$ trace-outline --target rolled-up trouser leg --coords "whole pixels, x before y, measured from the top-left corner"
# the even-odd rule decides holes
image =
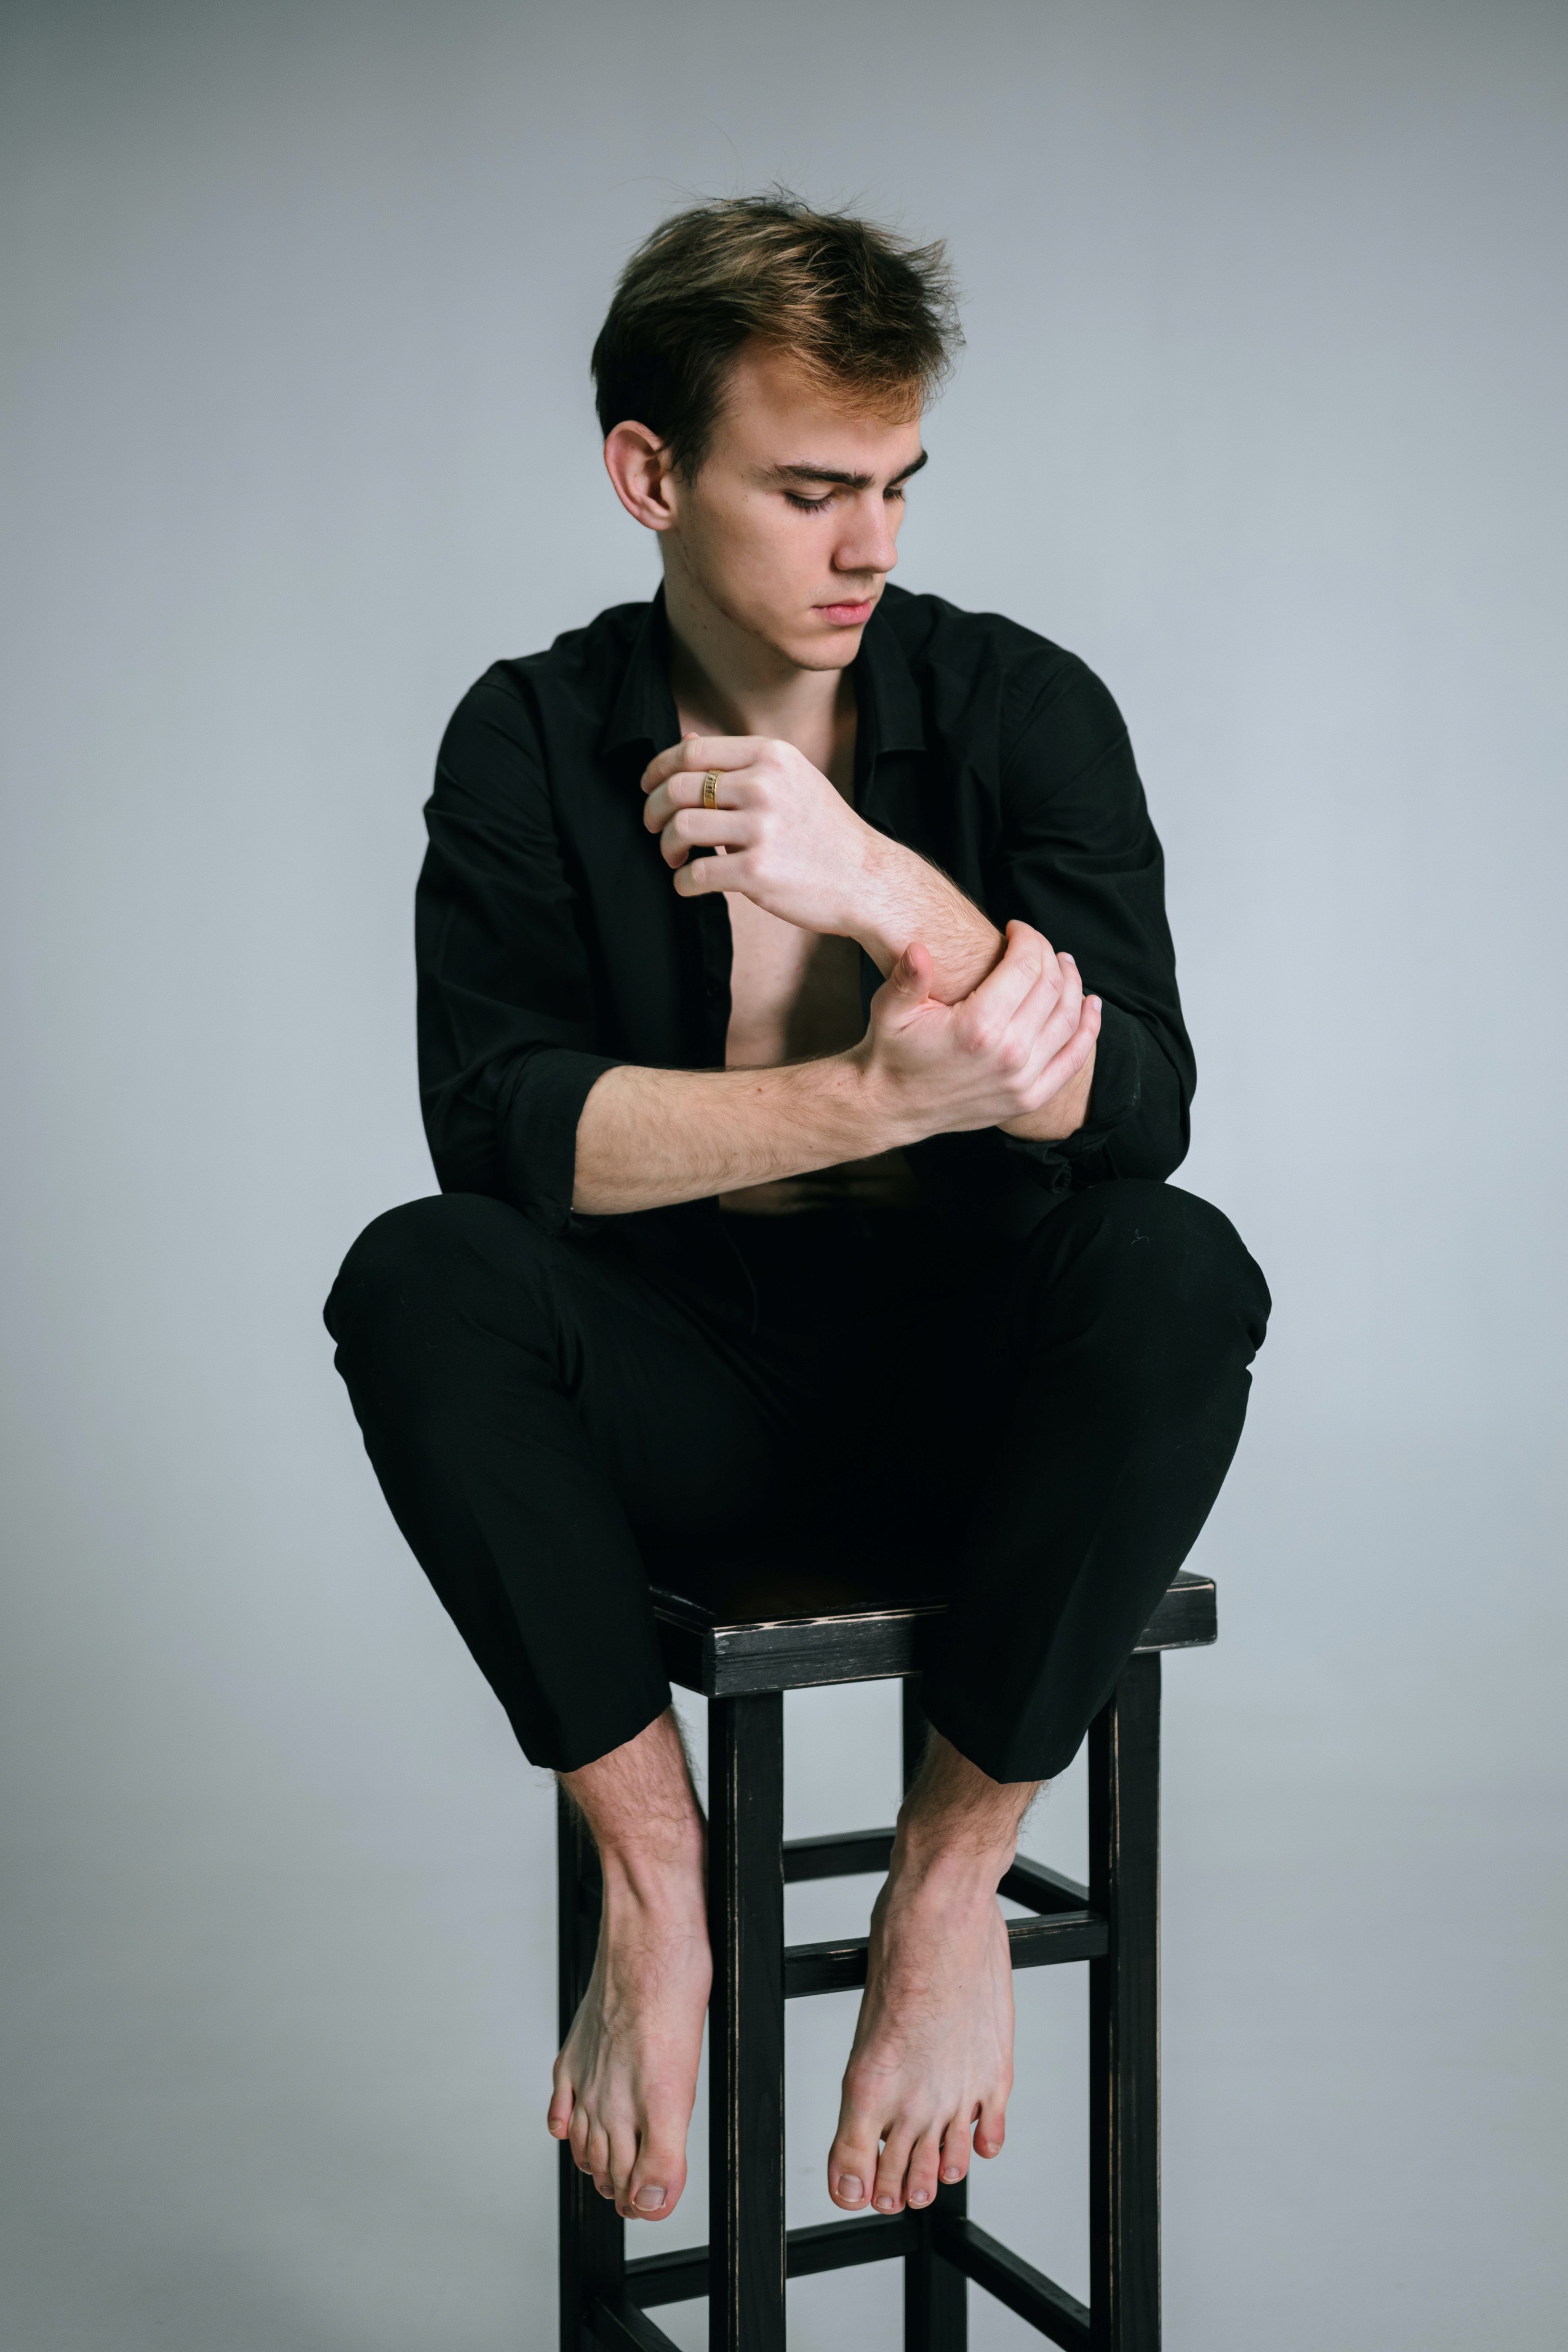
[[[370,1457],[401,1529],[505,1707],[529,1760],[559,1769],[577,1769],[635,1736],[669,1704],[641,1553],[628,1506],[657,1524],[662,1514],[736,1512],[767,1484],[766,1438],[749,1400],[705,1333],[612,1256],[542,1234],[505,1202],[457,1193],[412,1202],[375,1221],[350,1251],[325,1311]],[[677,1401],[686,1428],[710,1437],[716,1458],[699,1475],[671,1423]]]
[[[962,1753],[999,1781],[1049,1779],[1066,1768],[1147,1620],[1197,1537],[1231,1462],[1244,1420],[1251,1360],[1262,1340],[1270,1302],[1265,1281],[1228,1220],[1208,1203],[1169,1185],[1127,1180],[1090,1188],[1046,1219],[1008,1270],[1005,1298],[988,1322],[991,1360],[973,1384],[991,1423],[971,1423],[975,1495],[940,1660],[926,1679],[925,1703],[931,1719]]]

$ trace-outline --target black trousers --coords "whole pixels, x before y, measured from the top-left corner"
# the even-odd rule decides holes
[[[758,1294],[754,1330],[639,1274],[610,1240],[552,1239],[497,1200],[457,1193],[413,1202],[376,1220],[349,1252],[325,1312],[369,1454],[397,1521],[536,1764],[574,1769],[636,1735],[669,1705],[648,1595],[649,1573],[700,1593],[704,1559],[789,1558],[907,1593],[940,1590],[951,1599],[946,1640],[922,1697],[930,1718],[960,1751],[998,1781],[1050,1778],[1064,1769],[1207,1517],[1234,1454],[1270,1301],[1261,1274],[1223,1214],[1175,1186],[1125,1180],[1072,1194],[1019,1245],[966,1245],[924,1216],[839,1210],[787,1219],[728,1219]]]

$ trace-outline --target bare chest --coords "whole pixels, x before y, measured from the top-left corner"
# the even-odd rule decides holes
[[[725,1060],[729,1067],[771,1066],[838,1052],[858,1042],[865,1028],[861,1008],[858,944],[852,940],[809,933],[761,909],[739,893],[727,893],[732,930],[731,1012]]]

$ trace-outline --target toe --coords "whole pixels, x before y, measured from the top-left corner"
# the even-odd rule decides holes
[[[956,2117],[951,2121],[942,2137],[940,2169],[940,2180],[950,2185],[966,2179],[969,2168],[971,2153],[970,2126],[967,2122]]]
[[[987,2159],[1000,2153],[1005,2140],[1005,2100],[999,2096],[987,2099],[982,2105],[974,2133],[975,2152]]]
[[[898,2129],[890,2137],[880,2154],[873,2195],[875,2210],[882,2213],[892,2213],[902,2210],[904,2202],[906,2176],[915,2137],[907,2129]]]
[[[673,2210],[685,2184],[685,2153],[651,2134],[643,2143],[628,2183],[626,2208],[629,2217],[660,2221]]]
[[[547,2113],[547,2130],[559,2140],[569,2137],[575,2101],[573,2087],[564,2069],[564,2059],[558,2059],[554,2072],[552,2095]]]
[[[611,2129],[609,2136],[608,2172],[611,2194],[623,2219],[627,2211],[630,2179],[636,2160],[637,2144],[634,2131]]]
[[[938,2129],[933,2129],[918,2137],[910,2156],[905,2179],[905,2197],[910,2207],[917,2209],[930,2204],[935,2197],[938,2180],[942,2137]]]
[[[612,2194],[612,2186],[611,2178],[609,2136],[601,2126],[595,2125],[591,2127],[587,2138],[585,2169],[592,2175],[596,2189],[608,2200]]]
[[[868,2201],[877,2166],[876,2138],[854,2119],[844,2118],[831,2149],[828,2161],[829,2192],[834,2202],[848,2210],[862,2210]]]

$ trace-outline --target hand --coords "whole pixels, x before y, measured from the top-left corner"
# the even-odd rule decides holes
[[[683,897],[734,889],[787,922],[818,934],[860,937],[886,843],[859,818],[832,784],[796,748],[781,740],[689,736],[654,759],[643,774],[644,823],[661,837],[661,849]],[[702,776],[710,770],[719,771],[719,806],[702,807]],[[723,850],[723,857],[691,858],[698,845]]]
[[[1030,1121],[1058,1097],[1075,1087],[1091,1062],[1101,1021],[1101,999],[1084,996],[1072,958],[1057,956],[1042,935],[1017,920],[1008,923],[1005,952],[992,972],[956,1006],[944,1005],[931,994],[932,960],[923,945],[909,946],[872,1003],[870,1027],[856,1057],[866,1079],[907,1142],[930,1135]]]

